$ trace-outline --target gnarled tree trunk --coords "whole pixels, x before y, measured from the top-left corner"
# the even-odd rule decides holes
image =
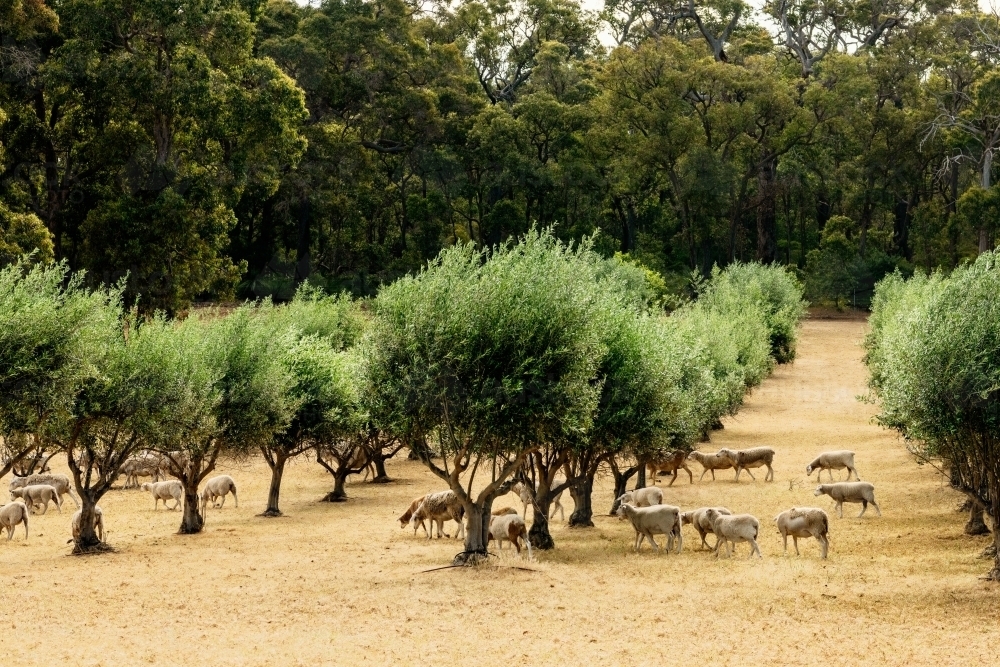
[[[204,527],[205,520],[200,511],[200,505],[198,491],[198,481],[197,476],[192,475],[195,479],[193,482],[187,478],[182,481],[183,489],[183,509],[182,522],[179,531],[180,534],[195,534],[201,532]]]
[[[570,487],[569,491],[575,505],[574,510],[569,519],[569,527],[594,527],[593,516],[592,497],[594,481],[596,470],[584,475],[583,479],[576,484]]]
[[[74,542],[73,554],[93,553],[99,551],[109,550],[108,546],[101,541],[95,526],[96,510],[97,502],[92,493],[81,493],[82,506],[80,510],[81,514],[80,531]]]
[[[282,515],[279,506],[280,488],[283,476],[284,468],[288,458],[279,453],[275,453],[273,461],[267,460],[272,474],[269,488],[267,508],[261,515],[267,517],[277,517]]]

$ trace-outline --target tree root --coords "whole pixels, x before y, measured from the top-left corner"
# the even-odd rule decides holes
[[[96,544],[84,546],[79,544],[75,544],[71,555],[93,555],[107,553],[115,553],[117,550],[109,544],[103,542],[99,542]]]
[[[256,516],[270,518],[282,517],[283,513],[279,510],[275,509],[276,510],[266,510]]]
[[[344,494],[339,494],[332,491],[321,499],[321,502],[346,502],[349,498]]]

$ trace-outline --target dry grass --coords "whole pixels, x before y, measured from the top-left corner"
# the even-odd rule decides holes
[[[870,424],[871,408],[854,400],[865,388],[858,342],[865,331],[862,321],[812,321],[806,322],[798,361],[777,371],[707,448],[767,444],[776,448],[776,483],[732,481],[731,470],[714,483],[678,481],[664,499],[687,508],[719,503],[760,517],[763,561],[746,559],[747,545],[740,545],[737,559],[717,561],[699,550],[696,532],[685,527],[685,550],[680,556],[630,552],[631,529],[614,518],[598,516],[596,529],[574,530],[555,525],[556,550],[540,555],[532,573],[495,566],[420,572],[447,563],[460,548],[456,541],[417,539],[394,520],[413,497],[441,487],[418,463],[390,462],[393,485],[350,484],[348,504],[318,503],[333,481],[315,464],[303,459],[287,471],[282,504],[287,518],[258,519],[266,500],[267,466],[226,469],[240,484],[241,507],[211,512],[204,534],[176,536],[180,512],[152,511],[153,500],[141,492],[113,491],[102,503],[115,554],[69,557],[70,510],[34,518],[30,541],[0,542],[0,567],[8,644],[21,664],[188,664],[210,657],[212,666],[254,664],[470,664],[475,654],[483,664],[687,664],[724,657],[727,664],[755,659],[784,663],[814,663],[824,655],[839,664],[951,664],[996,658],[999,638],[1000,587],[976,579],[989,568],[976,557],[988,540],[963,536],[958,496],[944,487],[932,470],[915,465],[897,438]],[[787,507],[817,505],[832,510],[830,499],[812,497],[816,479],[806,480],[803,467],[818,451],[853,448],[862,477],[875,483],[884,518],[854,519],[861,506],[846,506],[849,519],[832,519],[830,560],[820,561],[815,540],[800,541],[803,557],[784,557],[772,517]],[[607,479],[594,497],[601,511],[611,503]],[[523,565],[523,561],[506,554],[498,564]]]

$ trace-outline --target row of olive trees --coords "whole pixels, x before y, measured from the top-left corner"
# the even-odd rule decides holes
[[[914,276],[910,281],[893,274],[878,284],[872,304],[871,329],[866,341],[870,391],[880,405],[879,422],[900,432],[921,461],[941,462],[953,485],[971,499],[974,519],[968,527],[975,528],[984,508],[996,521],[1000,514],[1000,266],[997,255],[985,252],[975,263],[956,270],[952,275]],[[1000,581],[1000,554],[988,578]],[[1000,545],[1000,531],[994,530],[994,545]]]
[[[586,243],[576,247],[562,244],[546,232],[533,231],[520,241],[483,252],[461,245],[446,250],[419,275],[400,280],[383,290],[374,302],[372,326],[363,344],[368,411],[379,425],[404,437],[426,465],[456,493],[465,508],[468,526],[464,552],[456,558],[460,562],[475,561],[485,553],[492,501],[509,489],[519,471],[527,469],[539,487],[530,538],[540,548],[552,547],[546,516],[553,495],[569,488],[577,504],[571,524],[592,525],[591,492],[598,465],[623,457],[636,462],[666,448],[688,448],[722,416],[736,410],[748,390],[765,378],[775,362],[794,356],[795,328],[804,308],[798,284],[782,269],[741,264],[713,275],[697,301],[666,317],[650,314],[637,288],[636,267],[598,256]],[[570,471],[564,483],[552,488],[559,470]]]

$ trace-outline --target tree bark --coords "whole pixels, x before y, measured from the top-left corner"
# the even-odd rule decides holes
[[[539,489],[535,499],[532,524],[529,530],[529,534],[528,538],[535,549],[548,550],[554,548],[554,541],[549,531],[548,516],[550,511],[552,500],[552,494]]]
[[[200,500],[198,494],[198,487],[197,482],[191,483],[187,478],[182,481],[184,489],[183,515],[179,533],[182,534],[195,534],[201,532],[204,526],[204,518],[200,512]]]
[[[569,519],[569,527],[594,527],[593,518],[592,497],[595,472],[588,472],[582,481],[578,484],[570,487],[569,491],[575,505],[574,510]]]
[[[73,554],[79,554],[92,553],[107,550],[107,546],[100,540],[95,527],[96,508],[97,502],[90,494],[81,494],[81,520],[79,537],[75,540]]]
[[[492,505],[492,498],[491,498],[481,506],[473,502],[464,503],[466,527],[465,539],[463,552],[455,556],[453,565],[470,565],[487,558],[487,546],[489,531],[489,521],[491,517]]]
[[[989,534],[989,529],[985,523],[984,518],[984,507],[977,501],[972,501],[971,503],[969,520],[964,528],[964,534],[973,536]]]
[[[613,503],[608,515],[615,515],[619,505],[618,500],[627,490],[627,484],[630,478],[639,471],[638,465],[621,471],[612,459],[610,463],[615,485],[614,492]]]
[[[371,460],[375,468],[375,476],[370,482],[374,484],[381,484],[390,483],[392,480],[387,474],[385,467],[385,463],[386,457],[380,453],[371,455]]]
[[[274,458],[274,465],[270,465],[272,474],[269,490],[267,507],[261,516],[270,517],[277,517],[282,515],[279,506],[280,488],[283,476],[283,473],[287,458],[277,453]],[[269,465],[272,462],[268,461]]]
[[[347,479],[350,473],[347,469],[341,469],[334,473],[335,484],[334,489],[322,499],[325,502],[345,502],[348,498],[345,487]]]

